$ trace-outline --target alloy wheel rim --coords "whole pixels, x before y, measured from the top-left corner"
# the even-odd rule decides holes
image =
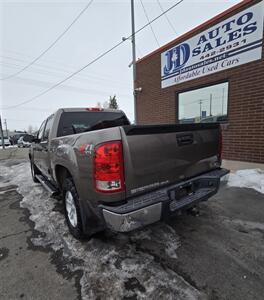
[[[67,191],[65,197],[66,208],[67,214],[70,224],[74,227],[78,226],[77,225],[77,213],[75,204],[74,199],[71,192],[69,191]]]

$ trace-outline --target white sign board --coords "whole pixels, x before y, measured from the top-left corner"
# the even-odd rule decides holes
[[[264,1],[263,1],[223,21],[201,33],[166,51],[161,54],[161,87],[164,88],[187,81],[234,67],[256,60],[261,59],[262,55],[264,8]]]

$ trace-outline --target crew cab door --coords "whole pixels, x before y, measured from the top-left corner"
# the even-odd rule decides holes
[[[46,121],[45,119],[41,125],[39,130],[38,133],[37,138],[38,142],[35,142],[33,149],[34,149],[33,154],[34,159],[34,163],[38,168],[38,169],[42,171],[42,148],[41,141],[43,137]]]
[[[49,179],[50,179],[51,175],[50,168],[50,148],[49,150],[50,144],[50,139],[49,139],[51,127],[52,127],[53,119],[54,116],[52,114],[47,120],[45,127],[44,132],[42,139],[40,143],[41,147],[41,156],[42,174]]]

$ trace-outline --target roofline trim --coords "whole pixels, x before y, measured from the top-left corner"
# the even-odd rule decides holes
[[[144,56],[136,61],[136,63],[139,63],[144,60],[166,49],[171,47],[181,40],[185,40],[192,36],[197,31],[198,31],[219,20],[228,14],[233,12],[238,9],[248,4],[253,1],[251,0],[242,0],[242,1],[233,6],[219,14],[201,24],[197,26],[193,29],[183,34],[172,41],[164,45]]]

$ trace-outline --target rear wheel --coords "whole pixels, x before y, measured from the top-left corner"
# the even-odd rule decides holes
[[[64,181],[63,188],[63,192],[64,208],[66,221],[69,228],[69,230],[74,237],[78,239],[83,239],[88,237],[84,234],[83,229],[80,210],[80,202],[78,194],[73,181],[71,177],[67,177]]]
[[[36,183],[37,183],[39,182],[37,178],[36,179],[36,175],[40,175],[41,174],[37,167],[35,165],[31,159],[30,161],[31,169],[31,173],[33,181]]]

